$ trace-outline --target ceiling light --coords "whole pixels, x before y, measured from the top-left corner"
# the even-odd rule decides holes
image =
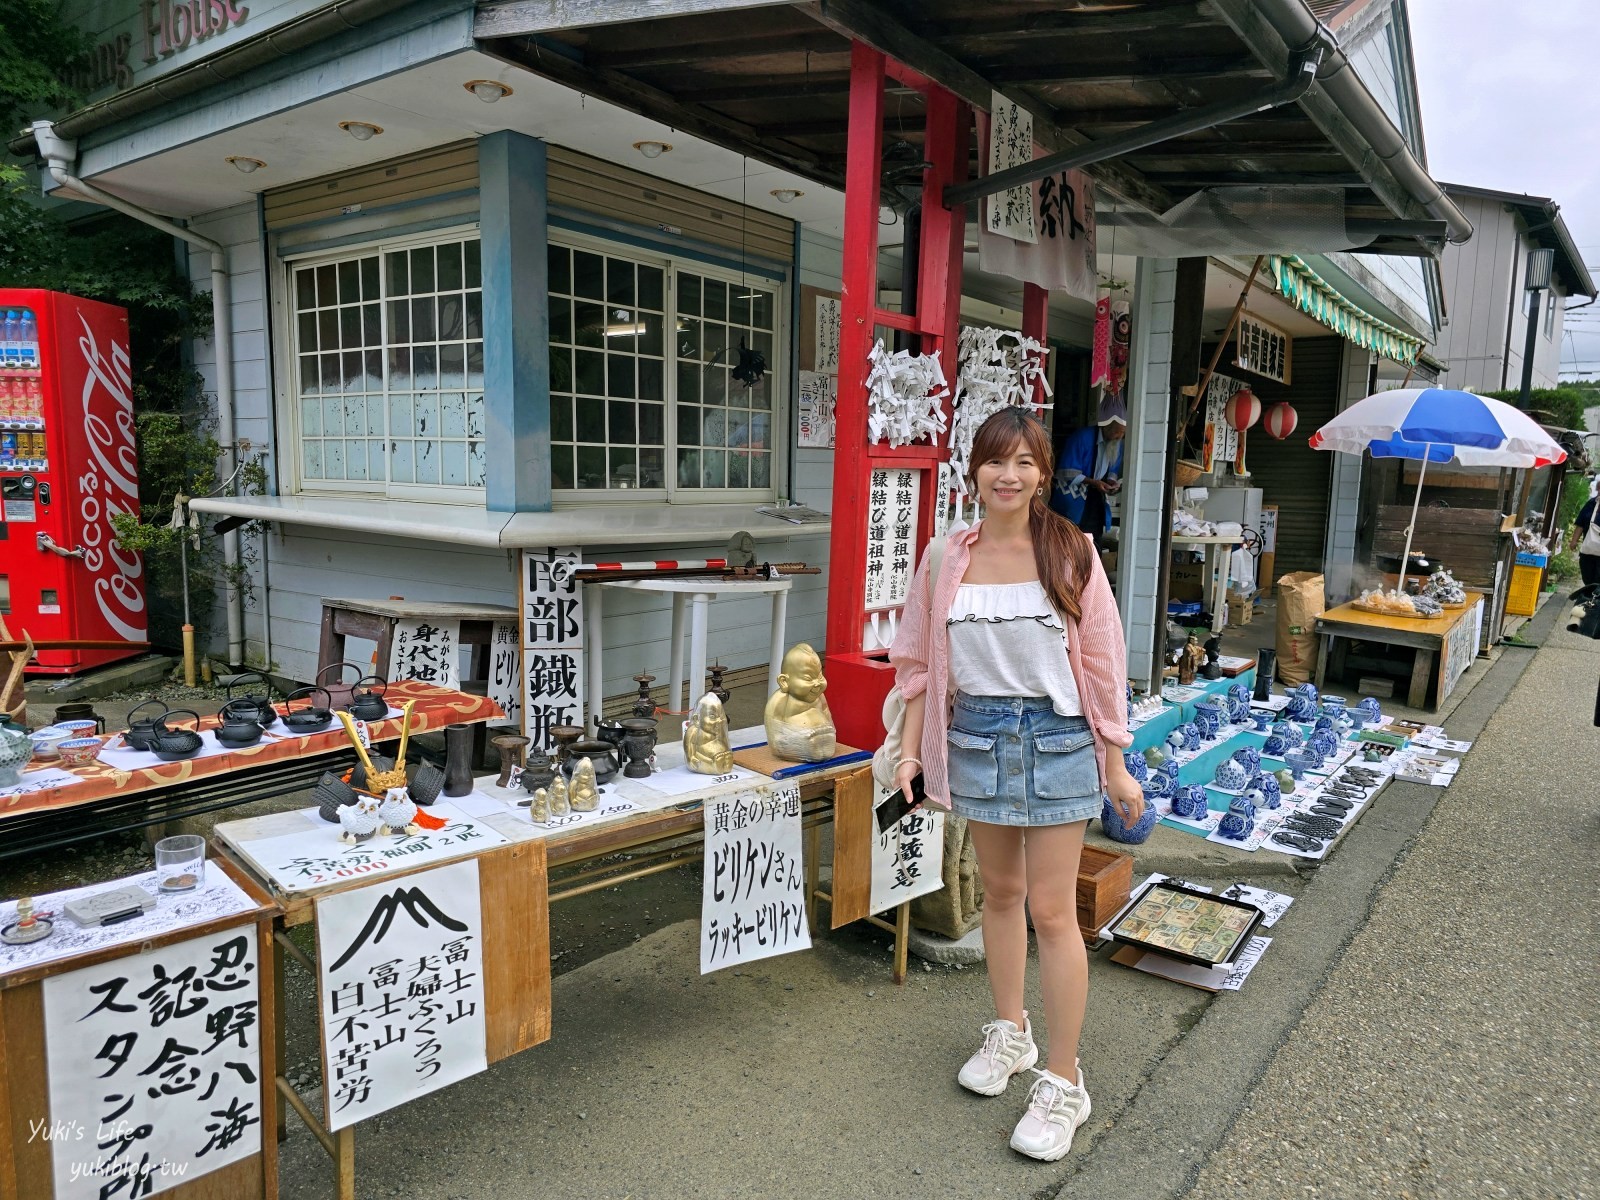
[[[463,87],[485,103],[493,103],[513,93],[513,88],[499,81],[486,79],[476,79],[464,83]]]
[[[242,173],[249,174],[267,165],[264,161],[253,157],[229,155],[224,160]]]
[[[372,123],[361,121],[341,121],[338,126],[357,140],[364,142],[384,132],[383,128]]]
[[[658,159],[662,154],[672,151],[673,147],[671,144],[655,140],[644,140],[633,143],[633,147],[648,159]]]
[[[770,194],[781,203],[787,204],[804,195],[802,190],[791,188],[780,188],[771,190]]]

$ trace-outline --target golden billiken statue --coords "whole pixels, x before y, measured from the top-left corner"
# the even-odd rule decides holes
[[[777,691],[769,698],[764,715],[765,730],[770,751],[780,759],[796,762],[821,762],[835,757],[837,750],[836,728],[824,694],[827,686],[820,658],[808,643],[799,643],[784,655]]]

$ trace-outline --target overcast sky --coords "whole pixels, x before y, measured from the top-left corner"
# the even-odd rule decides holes
[[[1600,0],[1408,0],[1430,174],[1442,181],[1550,197],[1561,206],[1562,216],[1591,271],[1600,276]],[[1600,305],[1568,318],[1563,363],[1600,377]]]

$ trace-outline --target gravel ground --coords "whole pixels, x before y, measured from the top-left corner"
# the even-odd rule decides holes
[[[1561,630],[1552,636],[1485,730],[1415,846],[1376,897],[1371,917],[1255,1088],[1224,1144],[1202,1167],[1187,1195],[1195,1199],[1280,1200],[1288,1196],[1433,1198],[1472,1196],[1579,1198],[1600,1196],[1600,1161],[1592,1147],[1600,1096],[1594,1074],[1600,982],[1593,959],[1600,923],[1592,882],[1593,851],[1600,828],[1600,732],[1591,724],[1600,645]]]

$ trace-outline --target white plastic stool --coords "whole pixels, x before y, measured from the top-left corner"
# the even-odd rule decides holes
[[[587,713],[590,723],[601,714],[603,686],[602,657],[603,588],[618,588],[672,595],[673,602],[667,700],[668,709],[683,712],[699,700],[693,693],[696,686],[702,686],[706,674],[709,603],[714,599],[731,596],[768,595],[771,599],[768,694],[775,691],[785,649],[787,598],[793,579],[722,579],[710,576],[702,578],[671,577],[658,579],[598,580],[588,585],[585,597],[588,654]],[[683,647],[686,619],[689,626],[689,670],[686,678],[683,671]],[[680,699],[686,683],[689,694],[687,700]],[[686,603],[693,609],[686,614]]]

